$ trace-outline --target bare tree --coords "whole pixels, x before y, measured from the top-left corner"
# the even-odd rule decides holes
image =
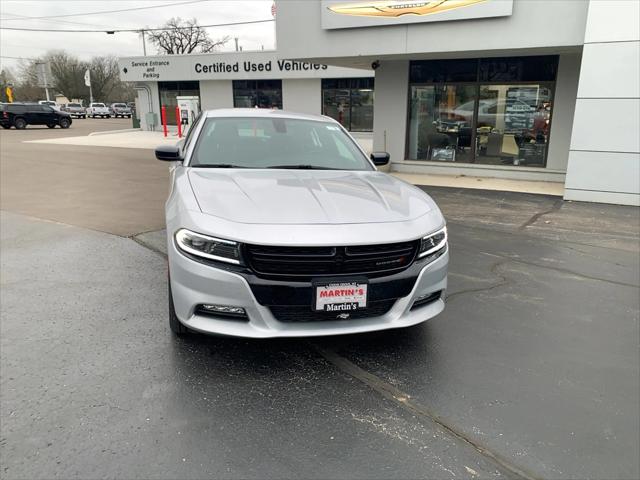
[[[206,53],[214,51],[229,41],[231,37],[227,36],[214,40],[211,39],[205,29],[199,26],[196,19],[183,20],[180,17],[172,18],[163,25],[164,30],[151,31],[147,33],[149,39],[158,49],[158,53],[163,54],[177,54]]]

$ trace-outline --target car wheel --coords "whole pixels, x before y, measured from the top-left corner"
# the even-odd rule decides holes
[[[86,119],[86,115],[82,115],[82,119]]]
[[[47,127],[50,128],[55,128],[56,125],[54,124],[47,124]]]
[[[22,118],[18,118],[14,120],[14,125],[16,129],[25,129],[27,125],[27,122]]]
[[[170,330],[177,336],[183,336],[189,333],[189,329],[181,323],[177,317],[173,301],[170,279],[168,279],[168,283],[169,321]]]
[[[12,127],[9,125],[4,125],[3,123],[2,128],[6,129],[10,129]]]
[[[68,119],[64,118],[59,121],[60,128],[66,129],[69,128],[70,124],[70,122]]]

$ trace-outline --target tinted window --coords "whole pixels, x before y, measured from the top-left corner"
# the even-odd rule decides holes
[[[26,106],[22,105],[8,105],[7,108],[8,111],[14,113],[25,113],[27,109],[26,110]]]
[[[351,138],[347,136],[341,128],[334,123],[282,118],[261,118],[207,118],[198,138],[190,166],[203,167],[227,164],[247,168],[269,168],[304,165],[320,169],[358,170],[372,170],[370,164]]]
[[[106,106],[102,103],[95,103],[91,106],[101,108],[105,107]]]
[[[239,81],[233,80],[234,107],[239,108],[251,108],[255,107],[262,108],[273,108],[282,109],[282,84],[281,80],[243,80]]]
[[[558,56],[532,56],[530,57],[509,57],[481,59],[479,70],[479,81],[484,82],[507,82],[516,81],[521,82],[528,81],[554,81],[557,73]]]
[[[81,105],[77,103],[72,103],[68,104],[68,107],[81,107]]]
[[[410,83],[432,83],[455,82],[471,82],[476,81],[477,75],[478,63],[478,59],[464,59],[460,60],[445,60],[415,61],[410,63]]]

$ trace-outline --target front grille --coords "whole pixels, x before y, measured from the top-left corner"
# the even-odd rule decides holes
[[[284,277],[294,278],[301,281],[321,276],[366,275],[371,278],[387,275],[401,271],[411,265],[415,258],[419,245],[419,240],[399,243],[374,245],[330,247],[290,247],[245,245],[244,252],[249,266],[259,277],[280,279]]]
[[[269,307],[273,315],[278,321],[288,323],[299,323],[342,320],[338,316],[341,312],[334,312],[316,311],[312,310],[310,306],[273,306]],[[380,316],[389,312],[396,300],[392,299],[375,302],[370,302],[367,308],[343,313],[349,313],[349,318],[343,321],[363,318]]]

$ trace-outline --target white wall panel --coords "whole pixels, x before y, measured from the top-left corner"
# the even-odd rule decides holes
[[[634,42],[622,42],[591,44],[585,44],[583,51],[583,65],[578,93],[579,98],[600,98],[604,97],[613,98],[640,98],[640,41]]]
[[[408,87],[409,61],[384,61],[376,71],[375,84],[374,123],[374,131],[373,150],[378,151],[386,151],[390,153],[392,162],[404,160],[407,122],[407,106],[408,100],[407,93]]]
[[[640,40],[640,2],[637,0],[591,0],[589,3],[589,10],[588,14],[590,19],[586,27],[585,38],[585,43]]]
[[[282,81],[283,103],[283,109],[293,112],[315,114],[321,114],[321,79],[286,79]]]
[[[627,153],[595,152],[572,151],[570,168],[567,173],[566,188],[574,189],[600,191],[611,191],[613,186],[617,192],[640,195],[640,153]]]
[[[571,146],[572,150],[608,151],[627,152],[640,152],[640,99],[583,99],[579,98],[576,105]]]
[[[209,109],[224,108],[233,108],[233,95],[232,80],[211,80],[209,81],[200,81],[200,87],[201,109],[205,110]]]

